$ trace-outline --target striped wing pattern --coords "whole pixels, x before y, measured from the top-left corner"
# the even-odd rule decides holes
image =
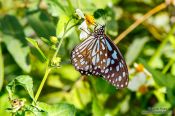
[[[75,68],[77,70],[83,75],[88,75],[93,74],[91,75],[101,76],[110,83],[114,86],[120,89],[126,87],[128,84],[128,71],[127,66],[122,56],[122,55],[117,47],[106,35],[103,35],[96,38],[94,36],[90,36],[84,41],[80,44],[75,47],[72,51],[71,56],[71,61]]]

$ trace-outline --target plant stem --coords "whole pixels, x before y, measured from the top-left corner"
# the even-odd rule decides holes
[[[35,103],[38,99],[44,85],[46,80],[47,80],[47,78],[52,68],[50,67],[49,66],[49,61],[47,61],[47,66],[46,71],[42,80],[40,84],[38,89],[34,98],[35,102],[34,100]],[[71,26],[67,29],[67,27],[69,23],[72,19],[71,19],[65,24],[64,31],[64,32],[59,44],[52,58],[52,59],[56,57],[58,53],[62,43],[64,39],[65,34],[71,29],[75,26],[77,25],[77,23]]]
[[[64,37],[68,30],[66,30],[69,23],[72,19],[68,20],[69,21],[65,24],[64,31],[64,32],[58,46],[55,53],[54,54],[53,58],[55,58],[56,57],[58,53],[64,38]]]
[[[42,80],[36,94],[34,100],[35,98],[35,102],[36,102],[40,94],[45,83],[45,81],[46,81],[50,71],[51,71],[51,68],[47,67],[46,70],[46,71]]]
[[[162,73],[165,74],[173,63],[174,63],[174,59],[172,59],[174,58],[170,59],[168,63],[163,70]]]
[[[133,30],[144,21],[154,14],[160,11],[161,10],[162,10],[167,7],[167,4],[165,3],[163,3],[159,5],[149,11],[143,16],[137,20],[128,28],[117,37],[114,41],[115,45],[116,44],[120,41],[128,34]]]

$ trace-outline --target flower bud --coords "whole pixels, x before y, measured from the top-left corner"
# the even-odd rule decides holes
[[[53,44],[57,44],[58,42],[58,41],[57,37],[53,36],[52,37],[51,35],[50,40]]]
[[[54,57],[51,61],[51,66],[55,67],[59,67],[60,66],[61,58],[59,57]]]

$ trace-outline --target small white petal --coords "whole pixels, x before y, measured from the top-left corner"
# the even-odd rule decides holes
[[[129,80],[128,89],[130,89],[132,91],[137,91],[141,85],[147,84],[146,83],[146,76],[142,71],[140,74],[139,72],[136,76],[135,74],[135,78],[134,76],[133,78],[130,82]]]
[[[88,25],[87,27],[86,21],[83,21],[79,27],[78,28],[80,31],[81,29],[80,38],[81,40],[86,39],[88,36],[88,32],[90,34],[89,30],[88,29]]]
[[[82,25],[79,25],[78,29],[81,30],[82,30],[82,29],[86,31],[88,27],[86,23],[86,21],[84,21],[80,24]]]
[[[81,18],[85,18],[84,14],[83,13],[80,9],[76,9],[76,14]]]

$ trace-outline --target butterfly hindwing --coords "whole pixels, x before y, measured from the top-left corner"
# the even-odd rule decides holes
[[[72,50],[71,57],[72,60],[71,61],[74,66],[75,66],[76,70],[77,70],[82,74],[86,74],[84,75],[91,74],[92,67],[91,62],[91,60],[89,56],[90,56],[90,52],[88,51],[92,51],[88,49],[91,49],[96,40],[93,36],[91,36],[89,37],[84,41],[80,44],[78,45]]]
[[[104,78],[113,85],[117,87],[118,88],[122,88],[127,86],[128,84],[128,71],[127,66],[117,46],[106,36],[105,37],[105,43],[107,44],[105,44],[107,48],[107,52],[106,67],[104,72],[103,75]]]

